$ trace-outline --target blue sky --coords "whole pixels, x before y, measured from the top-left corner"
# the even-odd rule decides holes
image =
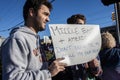
[[[108,6],[104,6],[101,1],[102,0],[56,0],[52,3],[53,5],[53,9],[51,13],[50,20],[51,20],[48,24],[66,24],[66,19],[72,15],[75,14],[80,13],[85,15],[87,19],[87,24],[96,24],[101,26],[99,27],[104,27],[109,26],[114,24],[114,22],[112,22],[111,18],[111,14],[114,10],[114,4]],[[23,25],[22,8],[24,4],[25,0],[1,0],[0,5],[0,36],[7,37],[8,37],[10,31],[9,29],[13,27],[14,27],[19,24],[20,25],[18,26]],[[39,32],[40,35],[43,39],[43,36],[47,36],[47,35],[49,36],[50,35],[48,27],[48,25],[47,26],[45,31]]]

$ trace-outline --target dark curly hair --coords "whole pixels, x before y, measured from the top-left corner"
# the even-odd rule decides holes
[[[47,0],[26,0],[26,1],[23,7],[23,17],[26,22],[27,16],[28,18],[29,9],[32,8],[33,8],[35,12],[37,12],[40,6],[43,5],[47,6],[51,12],[52,8],[52,4]]]
[[[67,23],[70,24],[75,24],[76,23],[78,19],[82,19],[86,24],[86,17],[84,15],[80,14],[76,14],[74,15],[73,15],[67,19]]]

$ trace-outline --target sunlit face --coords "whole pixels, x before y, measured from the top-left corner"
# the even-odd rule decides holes
[[[34,24],[35,30],[36,32],[45,30],[46,26],[46,23],[50,21],[49,16],[50,16],[50,12],[48,7],[44,5],[40,6],[40,9],[39,9],[37,14],[34,18]]]
[[[81,19],[77,19],[76,25],[77,24],[85,24],[85,21]]]

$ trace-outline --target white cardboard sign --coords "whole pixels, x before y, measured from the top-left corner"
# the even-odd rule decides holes
[[[96,58],[100,50],[101,46],[101,38],[99,25],[83,25],[67,24],[49,24],[49,27],[51,35],[53,42],[54,50],[56,58],[60,58],[64,57],[65,59],[61,62],[67,63],[68,65],[68,66],[77,64],[81,64],[92,60],[92,59]]]

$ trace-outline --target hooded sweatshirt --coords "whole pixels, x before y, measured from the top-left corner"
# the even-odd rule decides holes
[[[41,51],[40,50],[40,42],[39,42],[40,40],[39,35],[38,35],[32,31],[32,30],[27,27],[23,26],[25,27],[19,27],[12,30],[9,37],[4,41],[1,48],[2,56],[2,66],[3,64],[2,69],[3,67],[2,72],[2,80],[51,80],[51,75],[48,69],[48,65],[45,59],[45,57],[43,57],[44,53],[43,55]]]

